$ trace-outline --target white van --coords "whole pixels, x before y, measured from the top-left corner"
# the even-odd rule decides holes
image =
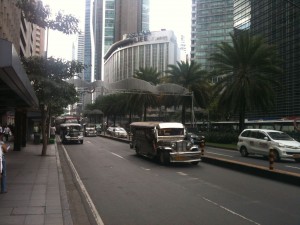
[[[275,161],[279,161],[282,158],[288,158],[295,159],[295,161],[300,162],[300,143],[295,140],[287,134],[283,132],[275,130],[261,129],[244,129],[239,136],[237,146],[237,150],[240,151],[241,155],[245,157],[249,154],[256,154],[266,156],[268,156],[270,149],[274,149],[274,155]]]

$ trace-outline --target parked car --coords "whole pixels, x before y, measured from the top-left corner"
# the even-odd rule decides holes
[[[120,127],[116,127],[113,131],[113,136],[123,138],[127,138],[128,135],[126,130],[124,128]]]
[[[238,138],[237,148],[240,152],[242,156],[246,157],[250,154],[255,154],[262,155],[268,157],[269,155],[270,149],[274,150],[274,157],[275,161],[278,161],[282,158],[286,158],[295,159],[295,161],[300,162],[300,143],[291,137],[287,134],[281,131],[274,130],[260,129],[246,129],[242,131]]]
[[[113,127],[108,127],[107,131],[107,135],[108,134],[115,137],[126,138],[128,136],[127,132],[124,128],[120,127],[115,127],[111,126]]]
[[[109,135],[113,135],[114,129],[117,127],[113,126],[111,126],[107,128],[106,133]]]

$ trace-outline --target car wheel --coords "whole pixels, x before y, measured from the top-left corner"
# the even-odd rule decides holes
[[[300,162],[300,158],[295,158],[296,163],[297,162]]]
[[[82,141],[81,139],[80,144],[83,144],[83,140]]]
[[[192,165],[198,165],[199,161],[195,161],[197,162],[191,162]]]
[[[243,157],[247,157],[249,154],[246,147],[244,146],[243,145],[240,149],[240,153]]]

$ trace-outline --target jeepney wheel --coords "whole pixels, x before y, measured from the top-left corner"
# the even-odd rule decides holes
[[[170,156],[168,152],[162,152],[162,150],[159,154],[159,160],[160,164],[164,165],[168,165],[170,162]]]

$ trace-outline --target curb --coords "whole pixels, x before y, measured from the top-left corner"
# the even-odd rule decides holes
[[[61,165],[60,159],[57,146],[57,140],[56,138],[54,143],[55,147],[55,152],[58,170],[58,174],[60,193],[60,197],[62,206],[63,222],[64,225],[73,225],[73,222],[70,210],[67,193],[66,190],[64,178]]]

